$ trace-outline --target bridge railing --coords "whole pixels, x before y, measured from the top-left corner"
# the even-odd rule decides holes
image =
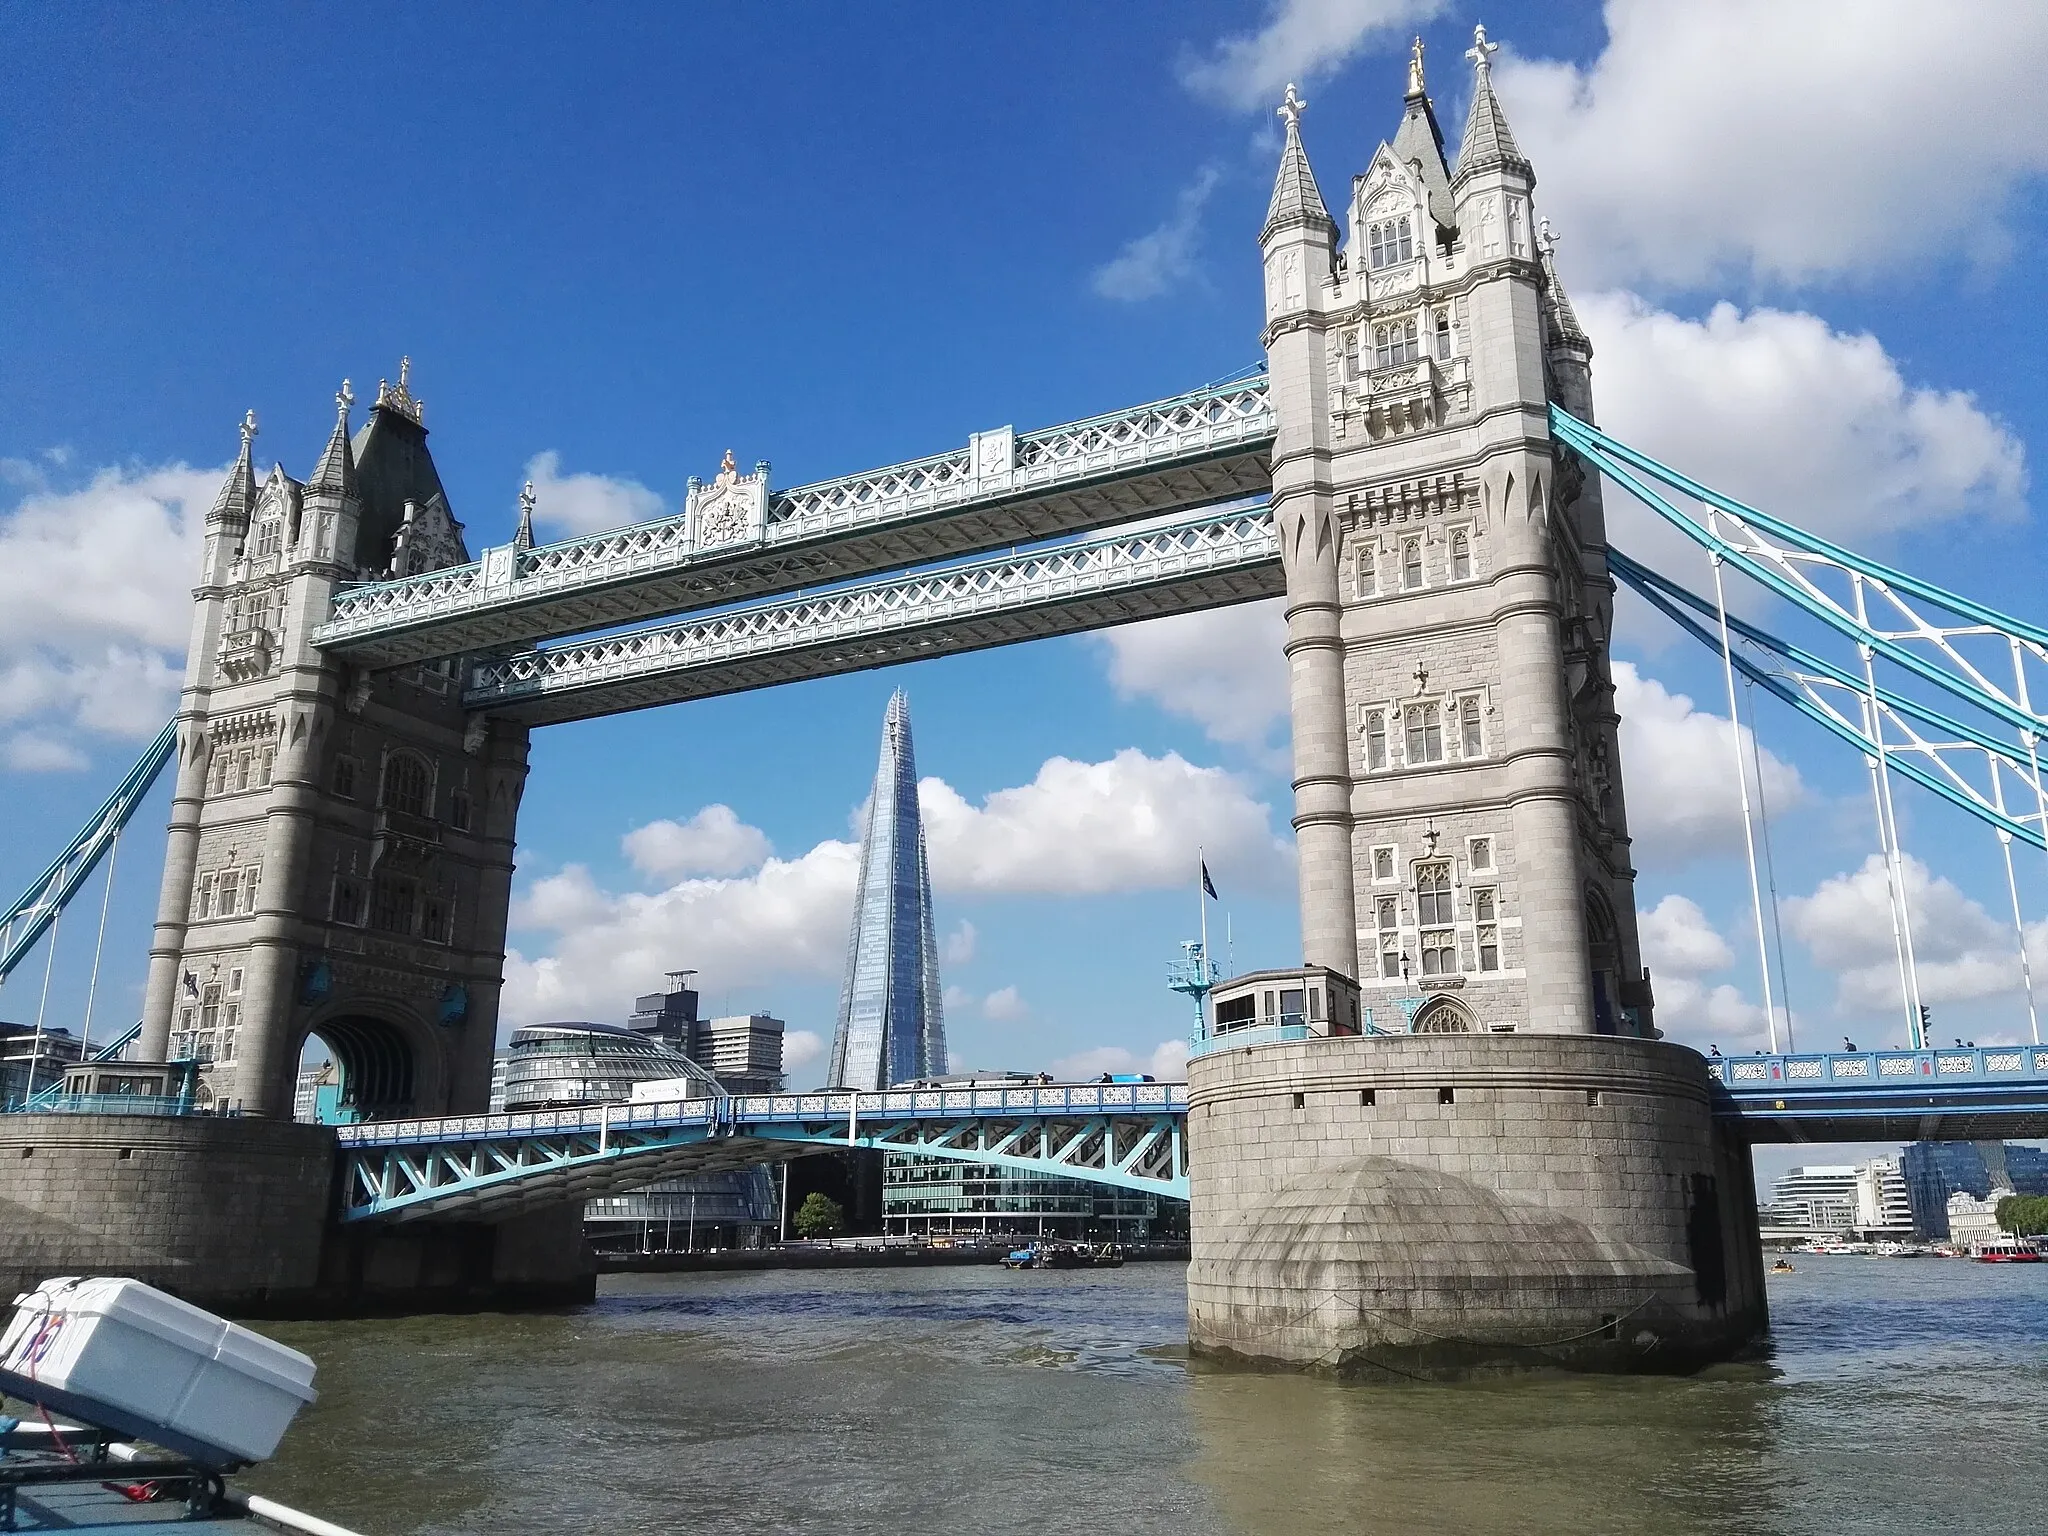
[[[1912,1050],[1888,1050],[1705,1058],[1706,1069],[1715,1080],[1732,1091],[1786,1092],[2031,1081],[2048,1079],[2048,1047],[2015,1045]]]

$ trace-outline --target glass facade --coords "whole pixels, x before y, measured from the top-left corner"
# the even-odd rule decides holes
[[[1078,1180],[1033,1175],[1012,1170],[890,1153],[885,1162],[883,1194],[884,1229],[887,1234],[926,1237],[991,1234],[1135,1240],[1151,1236],[1160,1214],[1159,1197]]]
[[[864,829],[860,873],[827,1085],[871,1091],[901,1082],[942,1075],[947,1068],[940,981],[925,843],[918,803],[917,778],[906,695],[899,689],[890,699],[885,715],[880,757]]]
[[[1920,1141],[1906,1146],[1901,1161],[1916,1236],[1929,1241],[1951,1237],[1948,1210],[1949,1197],[1960,1192],[1983,1200],[1997,1184],[2021,1194],[2048,1194],[2048,1152],[2023,1144]]]

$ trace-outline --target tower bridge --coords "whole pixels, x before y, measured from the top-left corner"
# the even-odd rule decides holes
[[[1416,52],[1397,120],[1333,216],[1311,167],[1294,89],[1260,246],[1264,371],[1042,432],[987,431],[938,456],[786,491],[731,458],[671,518],[537,546],[529,497],[513,542],[472,555],[431,460],[422,408],[403,369],[356,429],[348,385],[311,476],[255,475],[253,416],[206,527],[184,691],[167,738],[0,923],[0,980],[82,886],[165,760],[176,773],[138,1059],[201,1058],[205,1115],[0,1117],[0,1194],[21,1217],[0,1240],[0,1269],[118,1267],[238,1305],[409,1305],[581,1295],[574,1203],[597,1191],[805,1145],[883,1146],[1186,1192],[1194,1208],[1189,1330],[1194,1348],[1276,1362],[1432,1372],[1531,1359],[1604,1369],[1682,1368],[1738,1350],[1766,1325],[1749,1147],[1754,1141],[2048,1126],[2048,1054],[2031,1047],[1930,1051],[1921,1022],[1893,785],[1931,790],[1999,838],[2017,923],[2011,845],[2042,847],[2048,812],[2038,753],[2048,633],[1747,508],[1598,430],[1589,341],[1574,314],[1478,32],[1462,142],[1450,159]],[[1196,957],[1210,1005],[1187,1083],[1159,1100],[969,1103],[833,1094],[554,1119],[484,1116],[530,728],[1276,595],[1284,596],[1303,944],[1298,963],[1222,981]],[[1793,1053],[1763,975],[1770,1054],[1710,1062],[1662,1038],[1641,951],[1610,644],[1617,580],[1645,593],[1736,675],[1753,678],[1868,762],[1895,914],[1905,1050]],[[1714,558],[1715,596],[1696,595],[1608,544],[1605,486],[1634,495]],[[363,1126],[289,1126],[293,1067],[307,1038],[327,1040]],[[1728,616],[1726,575],[1757,583],[1843,658]]]

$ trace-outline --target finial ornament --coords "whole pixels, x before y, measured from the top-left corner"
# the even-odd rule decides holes
[[[410,356],[401,356],[398,383],[394,386],[380,378],[376,402],[378,408],[394,410],[405,415],[416,422],[423,422],[423,404],[409,390]]]
[[[1426,94],[1424,79],[1424,53],[1425,45],[1423,39],[1418,35],[1413,40],[1406,94],[1410,97]]]
[[[532,519],[537,500],[533,481],[525,482],[519,497],[520,517],[514,540],[514,548],[521,551],[530,550],[534,545]]]
[[[1298,132],[1299,117],[1309,104],[1297,95],[1295,85],[1290,82],[1286,87],[1283,101],[1276,114],[1286,122],[1288,132]]]
[[[259,431],[255,412],[251,409],[246,412],[240,427],[240,434],[244,452],[248,451],[252,441]]]
[[[530,479],[524,483],[519,499],[522,518],[529,518],[537,503],[537,499],[534,484]]]
[[[345,419],[355,400],[349,380],[345,378],[342,382],[340,389],[336,394],[335,399],[340,416]]]
[[[401,360],[399,387],[402,391],[409,387],[409,372],[410,362],[409,355],[402,355]]]
[[[1474,27],[1474,45],[1464,56],[1474,62],[1479,74],[1485,76],[1490,72],[1490,55],[1499,51],[1500,45],[1488,41],[1483,23]]]
[[[1539,222],[1538,244],[1542,251],[1546,261],[1552,260],[1558,240],[1547,217],[1543,217]]]

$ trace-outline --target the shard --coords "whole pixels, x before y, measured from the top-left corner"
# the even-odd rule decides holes
[[[892,695],[885,714],[879,763],[867,814],[856,899],[828,1082],[830,1087],[869,1090],[945,1073],[947,1060],[933,911],[907,699],[900,689]]]

